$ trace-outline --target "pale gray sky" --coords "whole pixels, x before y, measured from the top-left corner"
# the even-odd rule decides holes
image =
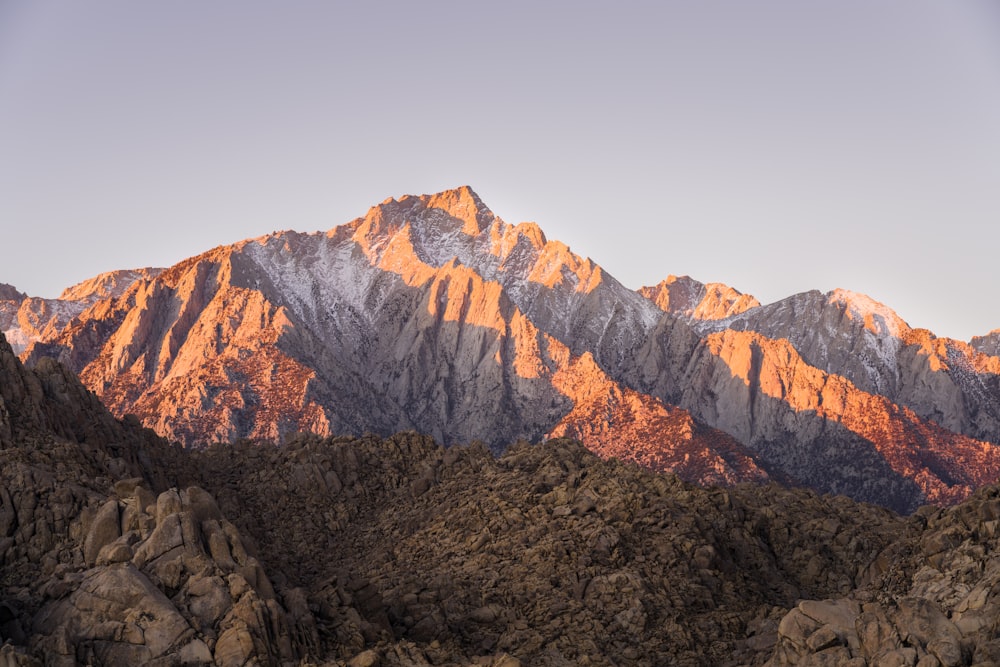
[[[511,222],[531,220],[635,289],[676,273],[730,284],[767,302],[804,290],[843,287],[871,295],[898,311],[910,324],[962,339],[1000,327],[998,250],[1000,198],[1000,3],[995,0],[720,0],[637,2],[368,2],[224,0],[114,1],[0,0],[0,281],[43,297],[104,270],[173,263],[208,248],[281,229],[320,230],[346,222],[388,196],[427,193],[469,183],[498,215]]]

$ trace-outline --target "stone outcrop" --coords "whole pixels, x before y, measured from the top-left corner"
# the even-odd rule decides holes
[[[45,665],[208,664],[299,664],[301,644],[293,642],[286,609],[259,562],[209,494],[196,486],[166,487],[197,475],[185,452],[168,445],[133,419],[118,422],[66,369],[50,361],[26,371],[0,335],[0,596],[0,642],[9,641],[0,657],[4,664]]]
[[[45,656],[50,664],[147,664],[154,661],[177,664],[245,665],[252,657],[270,665],[296,661],[285,612],[259,562],[250,554],[234,526],[222,516],[211,496],[197,487],[165,491],[155,498],[147,488],[126,480],[116,486],[122,497],[109,499],[90,516],[86,509],[81,516],[80,531],[83,537],[83,569],[57,567],[43,592],[47,598],[32,621],[29,647]]]
[[[985,335],[973,337],[969,344],[971,347],[984,354],[995,357],[1000,356],[1000,328]]]
[[[779,624],[777,645],[768,666],[835,664],[854,665],[925,665],[943,666],[1000,664],[1000,638],[997,620],[1000,616],[1000,560],[996,557],[1000,528],[1000,491],[995,487],[984,489],[958,507],[948,510],[923,508],[913,520],[921,526],[917,539],[893,545],[870,564],[850,598],[803,601],[786,615]]]
[[[4,283],[0,283],[0,301],[10,301],[19,302],[27,298],[27,295],[21,292],[11,285]]]

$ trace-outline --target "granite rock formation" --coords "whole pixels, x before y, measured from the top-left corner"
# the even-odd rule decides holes
[[[169,445],[132,418],[118,422],[66,369],[53,362],[41,363],[31,371],[24,369],[0,335],[0,618],[0,642],[5,642],[1,664],[50,665],[213,664],[228,665],[292,663],[298,657],[286,625],[288,617],[262,569],[235,527],[221,515],[213,498],[197,486],[175,486],[196,473],[185,452]]]
[[[985,335],[974,337],[970,342],[971,347],[984,354],[991,356],[1000,356],[1000,328]]]
[[[830,599],[802,601],[780,620],[774,654],[766,664],[770,667],[815,664],[848,665],[1000,665],[1000,561],[997,556],[1000,536],[1000,490],[995,486],[983,489],[958,507],[946,510],[930,507],[921,508],[911,520],[917,529],[914,538],[896,543],[868,566],[852,595]]]
[[[50,356],[71,366],[116,415],[134,414],[162,435],[189,445],[246,437],[279,440],[298,430],[325,435],[418,429],[448,444],[484,439],[495,451],[519,439],[536,440],[546,435],[573,434],[602,450],[664,469],[687,458],[685,470],[693,481],[765,479],[768,474],[732,439],[701,424],[683,429],[683,438],[653,426],[669,418],[693,424],[693,418],[653,397],[639,396],[612,378],[606,367],[617,367],[659,315],[653,305],[559,243],[547,241],[535,224],[509,225],[495,217],[470,189],[466,188],[438,195],[386,201],[358,220],[324,234],[283,233],[213,250],[148,278],[137,278],[123,295],[95,303],[58,334],[33,343],[24,355],[29,364]],[[584,425],[580,416],[600,414],[602,421]]]

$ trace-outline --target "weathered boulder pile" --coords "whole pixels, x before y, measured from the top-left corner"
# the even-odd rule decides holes
[[[386,664],[448,664],[503,652],[531,665],[620,664],[758,664],[767,659],[779,636],[779,619],[801,599],[850,595],[877,559],[899,539],[917,539],[917,525],[880,508],[773,485],[704,489],[614,461],[603,461],[572,440],[553,440],[537,447],[521,442],[496,459],[482,446],[444,449],[425,436],[405,432],[387,439],[299,437],[281,448],[239,445],[198,452],[199,469],[218,484],[213,490],[224,512],[244,508],[235,524],[261,546],[260,560],[304,592],[321,630],[321,653],[348,659],[353,650],[374,650]],[[397,662],[402,641],[407,658]]]
[[[918,529],[915,539],[898,543],[871,563],[858,588],[849,597],[820,601],[804,601],[782,619],[778,629],[779,641],[770,666],[799,665],[918,665],[924,667],[1000,664],[1000,489],[991,486],[953,510],[924,507],[911,519]]]
[[[924,508],[907,518],[844,498],[770,485],[707,490],[614,461],[602,461],[572,440],[553,440],[537,447],[521,442],[496,459],[482,446],[443,449],[426,436],[406,432],[387,439],[301,436],[280,449],[244,443],[197,453],[199,470],[218,483],[213,489],[225,513],[244,508],[235,522],[261,546],[259,556],[269,569],[284,573],[283,585],[303,592],[319,628],[318,654],[346,662],[362,654],[385,665],[460,664],[504,653],[526,664],[733,665],[1000,665],[997,535],[1000,524],[1000,488],[989,486],[955,509]]]
[[[61,365],[44,363],[30,371],[23,368],[0,336],[0,613],[0,664],[95,665],[274,664],[298,662],[286,613],[257,559],[205,490],[180,483],[194,474],[187,454],[169,445],[133,420],[117,421]]]
[[[295,660],[285,616],[268,579],[257,560],[251,556],[234,526],[223,518],[211,496],[197,487],[163,491],[157,498],[147,489],[128,480],[115,486],[120,497],[109,499],[94,512],[83,512],[81,527],[85,570],[80,570],[76,562],[55,570],[42,592],[47,599],[32,623],[33,645],[52,664],[147,664],[158,659],[163,664],[199,664],[242,665],[254,656],[276,663]]]

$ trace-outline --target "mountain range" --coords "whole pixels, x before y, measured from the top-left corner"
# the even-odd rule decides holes
[[[672,276],[655,286],[629,290],[589,258],[580,257],[532,223],[508,224],[494,214],[469,187],[464,187],[436,194],[388,199],[350,223],[319,233],[282,232],[213,249],[169,268],[111,272],[66,290],[57,300],[30,298],[10,286],[0,287],[0,328],[29,367],[52,357],[69,367],[119,417],[134,413],[142,424],[190,448],[242,438],[282,441],[301,431],[327,436],[416,430],[447,446],[481,440],[497,454],[511,443],[567,436],[578,439],[593,451],[702,484],[775,481],[841,494],[908,513],[927,502],[954,504],[1000,476],[1000,336],[996,332],[963,343],[910,327],[889,308],[863,295],[843,290],[801,293],[766,306],[728,286]]]

